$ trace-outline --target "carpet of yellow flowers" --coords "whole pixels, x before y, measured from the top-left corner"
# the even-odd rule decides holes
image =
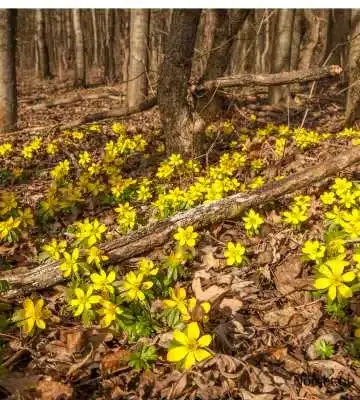
[[[152,399],[168,398],[241,399],[359,398],[360,313],[357,293],[360,289],[360,184],[352,170],[295,194],[246,212],[239,220],[227,221],[197,233],[192,226],[178,229],[170,243],[140,258],[109,266],[107,255],[98,247],[100,243],[126,234],[150,222],[160,220],[203,203],[215,201],[231,194],[260,188],[267,182],[276,181],[329,154],[338,152],[351,141],[354,146],[360,145],[360,131],[348,129],[336,134],[319,133],[313,130],[270,124],[260,126],[252,115],[245,126],[231,120],[219,121],[206,127],[206,135],[209,151],[195,160],[184,161],[178,153],[166,157],[163,139],[156,123],[144,131],[140,124],[117,122],[91,125],[74,130],[10,138],[0,142],[0,260],[2,269],[33,266],[50,259],[60,261],[59,267],[68,283],[13,301],[1,301],[0,335],[1,349],[0,399],[14,394],[26,399],[35,394],[37,398]],[[9,285],[1,280],[0,291],[5,294]]]

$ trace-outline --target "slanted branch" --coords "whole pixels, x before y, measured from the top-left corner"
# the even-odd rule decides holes
[[[162,245],[171,238],[176,228],[192,225],[198,229],[228,219],[239,217],[246,209],[267,203],[282,196],[307,187],[312,184],[325,178],[334,175],[355,163],[360,162],[360,147],[354,147],[315,165],[291,175],[285,179],[267,184],[261,189],[255,191],[235,194],[226,198],[203,205],[198,206],[190,210],[175,215],[165,220],[148,225],[137,231],[118,239],[104,243],[100,246],[109,257],[109,263],[120,262],[135,256],[148,252],[154,248]],[[64,280],[59,268],[59,262],[46,262],[28,271],[21,268],[16,268],[10,271],[0,273],[0,280],[6,280],[10,285],[10,290],[3,296],[7,298],[14,298],[38,290],[50,287]]]

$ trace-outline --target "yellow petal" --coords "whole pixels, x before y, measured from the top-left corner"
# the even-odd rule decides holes
[[[180,346],[176,347],[170,348],[167,354],[167,360],[171,362],[177,362],[185,358],[188,353],[188,348],[184,346]]]
[[[41,311],[44,305],[44,299],[39,299],[36,304],[35,306],[35,310],[36,314],[39,314]]]
[[[35,310],[33,301],[29,298],[27,298],[23,303],[23,305],[25,312],[26,315],[34,314]]]
[[[328,295],[331,301],[335,300],[337,292],[336,286],[334,284],[332,285],[331,285],[328,292]]]
[[[200,330],[198,325],[197,322],[193,322],[189,324],[188,323],[186,330],[189,341],[192,340],[196,340],[199,338],[200,334]]]
[[[189,340],[185,333],[178,330],[175,330],[173,333],[173,339],[177,341],[177,342],[186,346],[187,345],[188,345]]]
[[[333,277],[333,273],[332,272],[327,265],[323,264],[321,264],[318,269],[319,273],[320,273],[328,278],[332,279],[331,278]]]
[[[331,287],[332,281],[330,279],[326,278],[319,278],[315,280],[314,285],[315,288],[320,290],[328,288],[330,285]]]
[[[188,352],[188,354],[187,354],[183,364],[184,369],[188,369],[192,367],[196,362],[196,361],[195,357],[194,352],[190,351],[192,352]]]
[[[74,291],[77,298],[83,298],[85,295],[84,291],[80,288],[75,288],[75,290]]]
[[[46,325],[44,321],[45,320],[38,319],[37,321],[36,319],[36,324],[39,329],[45,329]]]
[[[185,289],[181,287],[181,288],[178,289],[177,296],[178,299],[183,300],[186,298],[186,291]]]
[[[200,362],[206,359],[207,358],[211,357],[211,353],[204,349],[197,349],[194,353],[196,360],[196,361]]]
[[[212,339],[211,335],[207,334],[200,337],[198,341],[198,345],[201,347],[204,347],[209,346],[212,340]]]
[[[338,288],[339,292],[342,297],[347,298],[352,297],[352,292],[351,288],[345,285],[340,285]]]
[[[163,300],[163,303],[164,307],[168,308],[172,308],[176,307],[177,303],[173,300],[170,300],[166,299],[168,300]]]
[[[153,285],[153,282],[149,281],[145,282],[144,282],[142,286],[144,290],[150,289]]]
[[[354,272],[352,271],[350,271],[348,272],[343,275],[342,276],[342,281],[346,282],[350,282],[354,280],[356,276]]]
[[[24,333],[29,334],[32,330],[34,326],[35,320],[33,318],[29,318],[24,321]]]
[[[78,308],[77,309],[74,313],[74,315],[75,317],[81,315],[84,310],[84,304],[79,304]]]
[[[206,314],[209,313],[209,312],[211,308],[211,306],[209,302],[202,302],[201,305],[201,307]]]
[[[111,271],[108,276],[107,279],[109,283],[110,281],[110,283],[114,281],[116,277],[116,275],[115,271]]]

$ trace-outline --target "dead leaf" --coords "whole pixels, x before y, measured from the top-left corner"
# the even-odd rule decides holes
[[[52,380],[52,377],[44,377],[37,385],[36,390],[39,395],[41,400],[52,400],[61,398],[62,399],[68,399],[72,398],[73,394],[73,389],[69,385]]]
[[[219,259],[214,256],[216,248],[212,246],[206,246],[201,249],[201,251],[203,254],[202,258],[202,262],[201,266],[205,268],[206,272],[207,271],[211,269],[219,269],[225,266],[225,260]]]
[[[229,290],[228,289],[224,289],[218,286],[214,285],[210,286],[209,288],[204,291],[202,289],[201,282],[200,278],[194,278],[192,282],[192,288],[196,298],[200,301],[206,301],[213,302],[220,297],[225,293]]]
[[[72,330],[67,330],[64,329],[60,330],[60,339],[65,345],[68,352],[72,354],[78,352],[80,352],[83,347],[85,343],[85,334],[84,336],[85,331],[80,329]]]
[[[116,349],[116,350],[110,353],[105,355],[102,359],[100,363],[101,370],[103,373],[112,371],[120,368],[124,366],[128,365],[128,360],[130,353],[129,351],[122,349]]]
[[[221,302],[219,306],[219,309],[223,311],[231,310],[231,314],[234,314],[240,310],[243,306],[243,302],[240,300],[236,298],[232,297],[233,298],[224,298]]]

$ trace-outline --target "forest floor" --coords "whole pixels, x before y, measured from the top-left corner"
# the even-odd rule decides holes
[[[21,310],[25,298],[6,299],[6,282],[1,281],[0,318],[1,359],[0,398],[29,399],[244,399],[248,400],[303,399],[360,399],[360,338],[359,299],[357,291],[359,223],[356,219],[360,202],[359,164],[341,172],[342,181],[331,177],[303,190],[255,208],[261,219],[249,224],[248,211],[239,218],[215,224],[197,232],[195,243],[173,239],[145,255],[149,272],[143,273],[146,286],[138,288],[146,299],[131,298],[129,290],[124,292],[130,271],[137,273],[146,269],[140,257],[104,266],[105,273],[114,270],[117,278],[99,282],[103,260],[78,262],[74,251],[80,247],[80,257],[100,241],[111,240],[158,218],[163,218],[205,201],[213,201],[240,191],[254,190],[360,144],[360,131],[348,129],[338,133],[328,133],[343,116],[342,95],[339,85],[321,85],[309,99],[309,87],[294,99],[300,107],[291,113],[279,112],[268,106],[261,95],[233,108],[207,128],[205,152],[194,164],[185,163],[178,157],[166,158],[157,107],[123,120],[101,122],[59,133],[54,126],[90,113],[118,107],[125,90],[122,86],[100,86],[95,75],[93,88],[75,90],[56,81],[36,82],[24,75],[19,84],[19,128],[27,131],[0,136],[0,260],[2,269],[31,269],[48,257],[59,258],[70,272],[71,281],[28,295],[35,304],[43,297],[47,310],[39,310],[30,329],[25,319],[11,320],[15,310]],[[189,369],[166,358],[174,330],[184,330],[184,322],[191,322],[212,339],[204,348],[209,356]],[[352,285],[353,293],[346,300],[337,287],[335,301],[329,301],[328,287],[314,288],[315,279],[325,279],[324,267],[332,274],[331,262],[339,262],[349,275],[343,286]],[[90,92],[96,94],[110,93],[108,97],[85,100],[36,110],[38,102]],[[101,300],[94,299],[87,313],[79,312],[79,287],[83,294],[90,288]],[[104,323],[105,305],[110,301],[125,311]],[[106,232],[96,231],[91,245],[85,228],[95,220],[106,227]],[[232,261],[229,243],[238,244],[240,250]],[[57,240],[54,252],[43,249],[53,239]],[[191,198],[188,188],[197,184],[197,191]],[[18,223],[5,229],[10,218]],[[190,297],[196,297],[196,306],[191,306]],[[58,244],[66,240],[67,251]],[[127,312],[129,320],[121,320]]]

